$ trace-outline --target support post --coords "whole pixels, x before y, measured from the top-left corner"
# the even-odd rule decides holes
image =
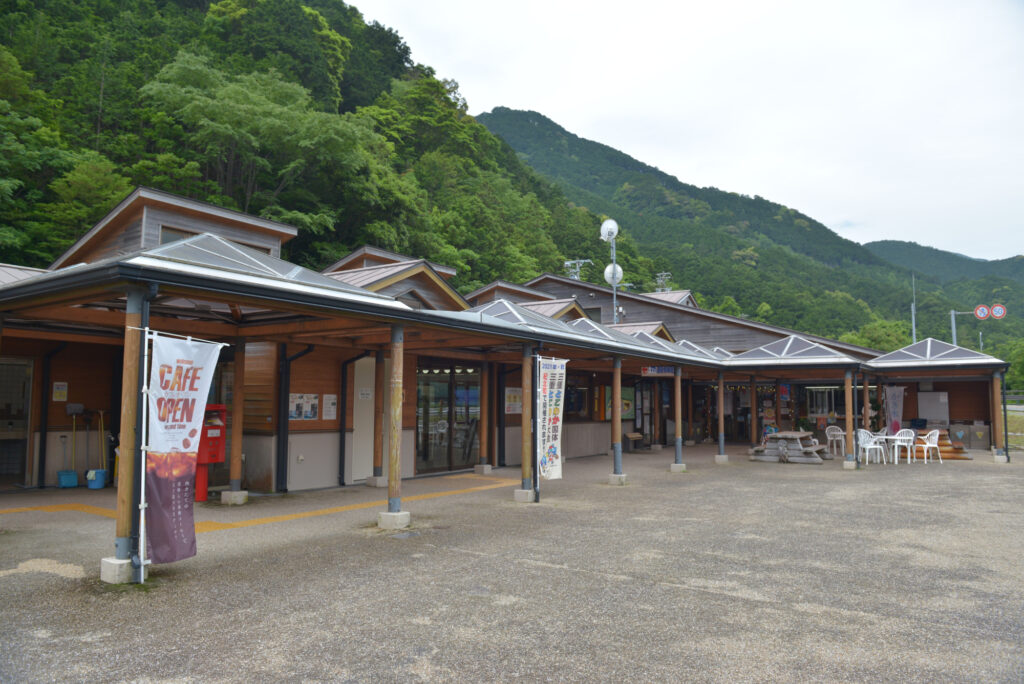
[[[521,364],[522,391],[521,434],[521,468],[522,488],[514,493],[515,500],[519,502],[534,502],[534,494],[532,476],[533,413],[532,391],[533,383],[533,368],[532,349],[529,344],[523,344]]]
[[[724,374],[719,371],[717,381],[717,416],[718,438],[718,452],[715,457],[715,462],[721,464],[728,463],[728,457],[725,451],[725,416],[724,409],[725,395]]]
[[[229,479],[230,490],[221,492],[221,503],[229,505],[240,505],[247,502],[247,491],[241,490],[244,422],[246,338],[237,338],[235,342],[234,357],[234,373],[232,391],[232,410],[230,469]]]
[[[682,369],[678,366],[674,369],[673,388],[674,392],[673,397],[674,401],[673,404],[675,431],[674,437],[675,453],[674,461],[670,468],[670,472],[686,472],[686,467],[682,460],[682,448],[683,444],[682,429],[682,392],[681,388],[682,382]]]
[[[132,523],[132,506],[134,481],[136,437],[136,415],[140,408],[138,404],[140,351],[142,343],[141,318],[144,293],[140,290],[128,291],[125,319],[124,346],[122,380],[122,400],[120,424],[120,435],[116,519],[115,558],[126,561],[130,556],[130,539]]]
[[[751,447],[755,447],[758,443],[758,416],[757,395],[756,376],[750,376],[749,396],[750,410],[750,443]]]
[[[401,460],[402,413],[404,394],[403,388],[404,358],[404,330],[402,325],[393,325],[391,329],[391,364],[389,416],[388,475],[388,512],[378,513],[378,526],[385,529],[403,529],[410,524],[410,513],[401,509]]]
[[[846,370],[844,377],[845,419],[845,456],[844,469],[850,469],[856,467],[854,444],[853,415],[853,396],[852,371]]]
[[[1003,420],[1003,411],[1002,390],[1001,386],[1002,374],[997,371],[992,375],[992,400],[993,412],[991,424],[995,449],[995,456],[997,461],[1002,462],[1006,461],[1007,452],[1005,446]]]
[[[613,472],[609,478],[609,484],[620,485],[626,484],[626,476],[622,471],[622,428],[621,407],[622,403],[621,390],[621,358],[615,357],[613,361],[611,430],[613,458]]]
[[[480,377],[478,434],[479,438],[478,462],[474,467],[475,472],[482,474],[487,474],[491,473],[490,454],[490,365],[485,361],[481,368]]]

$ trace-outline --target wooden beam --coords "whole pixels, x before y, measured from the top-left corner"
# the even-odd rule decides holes
[[[315,320],[302,320],[286,323],[253,324],[239,326],[239,331],[249,338],[267,337],[277,335],[295,336],[304,333],[323,333],[366,328],[371,326],[375,329],[379,326],[379,322],[348,318],[330,318]]]
[[[680,465],[682,456],[682,392],[681,388],[682,382],[682,377],[681,368],[676,367],[673,379],[673,412],[675,430],[674,432],[676,457],[674,462]]]
[[[751,446],[756,446],[758,442],[757,427],[758,429],[758,416],[756,376],[751,375],[749,379],[750,425],[749,423],[750,435],[750,442]]]
[[[11,338],[60,341],[79,343],[101,344],[115,346],[121,346],[125,343],[122,337],[66,333],[54,331],[38,331],[13,328],[8,325],[5,329],[4,335]]]
[[[66,323],[74,323],[121,329],[124,325],[125,315],[123,311],[81,307],[50,307],[28,309],[18,313],[18,317],[36,320],[48,320]],[[237,327],[232,324],[201,320],[194,320],[155,315],[150,316],[150,327],[169,332],[180,332],[208,337],[234,337],[237,333]]]
[[[141,293],[129,293],[129,312],[124,315],[124,348],[122,378],[122,394],[120,422],[117,495],[116,502],[116,536],[123,547],[123,552],[127,553],[128,549],[127,542],[132,532],[132,514],[136,437],[136,418],[138,409],[139,379],[139,360],[141,345],[143,344],[141,326],[141,309],[142,297]]]
[[[522,410],[521,417],[522,427],[521,432],[522,436],[521,443],[521,464],[522,490],[532,490],[532,414],[533,404],[532,397],[533,367],[532,350],[530,344],[524,344],[522,350],[521,366],[522,386]]]
[[[395,325],[392,330],[391,345],[391,365],[389,427],[388,511],[393,514],[401,511],[401,462],[402,412],[404,395],[403,384],[404,357],[403,342],[403,326]]]
[[[725,440],[725,420],[724,413],[725,391],[725,382],[723,373],[719,373],[717,384],[717,406],[719,455],[724,456],[725,452],[724,446]]]
[[[613,452],[613,475],[622,475],[621,451],[622,443],[621,406],[622,402],[621,393],[621,384],[622,372],[620,359],[616,358],[613,365],[612,384],[612,405],[611,428]]]
[[[845,419],[846,455],[854,454],[853,410],[853,398],[852,375],[852,371],[847,371],[844,377],[845,406]]]
[[[244,338],[238,338],[235,343],[234,356],[234,374],[232,392],[232,413],[230,468],[230,491],[240,491],[242,474],[242,451],[243,441],[245,389],[245,347],[246,343]]]

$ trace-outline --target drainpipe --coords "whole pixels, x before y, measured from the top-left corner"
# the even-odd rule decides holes
[[[145,330],[149,327],[151,302],[157,297],[159,286],[155,283],[150,283],[148,291],[142,296],[140,318],[142,340],[139,346],[138,371],[138,395],[136,412],[134,466],[132,492],[132,518],[130,544],[131,552],[131,561],[136,583],[142,583],[144,578],[144,569],[141,562],[140,547],[141,512],[142,484],[145,465],[143,454],[143,431],[144,402],[148,402],[148,397],[142,392],[146,384],[146,362],[148,341],[145,336]]]
[[[47,447],[49,390],[51,378],[51,359],[67,347],[67,342],[61,342],[58,346],[45,354],[42,360],[42,389],[40,401],[40,438],[38,468],[38,488],[42,490],[45,486]]]
[[[357,356],[342,362],[341,367],[340,392],[339,395],[339,457],[338,482],[339,486],[345,486],[345,469],[346,447],[345,441],[347,426],[347,397],[348,371],[349,365],[359,360],[368,356],[369,352],[365,351]]]
[[[1010,464],[1010,447],[1008,439],[1008,432],[1006,392],[1005,369],[1001,374],[1001,388],[1003,419],[1004,441],[1004,451],[1007,463]]]
[[[278,429],[276,475],[276,485],[275,490],[279,492],[287,492],[289,420],[290,368],[292,362],[310,353],[315,349],[315,345],[307,345],[306,349],[291,356],[287,356],[287,343],[281,343],[280,379],[278,405]]]

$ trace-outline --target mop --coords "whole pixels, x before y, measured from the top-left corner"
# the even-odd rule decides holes
[[[78,487],[78,478],[76,458],[77,454],[77,416],[83,412],[84,408],[82,404],[74,404],[70,403],[66,405],[66,414],[72,416],[72,446],[71,469],[67,470],[58,471],[58,486],[62,488],[74,487]],[[67,464],[65,460],[65,469]]]

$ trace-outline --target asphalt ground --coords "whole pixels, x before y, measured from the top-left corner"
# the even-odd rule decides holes
[[[108,586],[99,581],[99,560],[113,548],[113,490],[57,490],[0,495],[0,681],[260,682],[299,681],[413,682],[418,681],[1024,681],[1024,464],[996,464],[984,452],[974,461],[881,465],[846,472],[836,460],[820,466],[751,462],[735,448],[727,465],[715,465],[710,447],[686,449],[687,474],[669,474],[672,452],[625,454],[626,487],[608,486],[609,458],[569,460],[563,481],[543,482],[540,504],[514,504],[518,468],[496,470],[491,478],[463,475],[403,482],[404,508],[412,512],[412,528],[399,533],[375,529],[386,492],[357,487],[258,498],[243,508],[197,503],[198,556],[153,569],[146,585]]]

